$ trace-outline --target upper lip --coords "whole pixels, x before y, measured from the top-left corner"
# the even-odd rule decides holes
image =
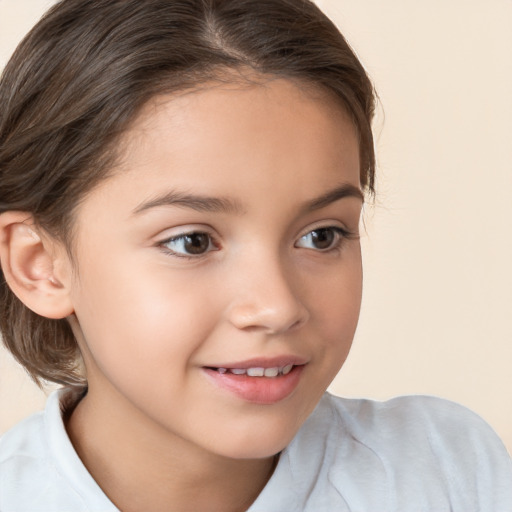
[[[291,364],[295,366],[306,364],[308,361],[304,358],[294,355],[280,355],[282,356],[270,357],[256,357],[241,361],[230,362],[218,364],[207,365],[206,367],[213,368],[224,368],[229,369],[233,368],[237,369],[260,368],[279,368],[287,366]]]

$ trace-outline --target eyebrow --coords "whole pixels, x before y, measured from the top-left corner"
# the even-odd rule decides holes
[[[189,208],[200,212],[215,213],[230,213],[239,215],[243,214],[245,210],[240,202],[229,198],[205,196],[185,193],[177,191],[171,191],[162,195],[144,202],[137,207],[132,213],[136,215],[151,209],[164,206],[175,206]],[[308,201],[304,204],[301,210],[305,212],[312,212],[323,208],[337,201],[348,197],[352,197],[364,202],[364,195],[360,188],[348,183],[345,183],[332,190],[325,193],[318,197]]]
[[[314,211],[325,207],[336,201],[349,197],[355,198],[364,203],[364,195],[360,188],[348,183],[344,183],[336,188],[318,197],[307,202],[303,209],[307,212]]]
[[[217,213],[228,213],[241,214],[245,211],[239,202],[227,198],[206,196],[184,193],[177,191],[171,191],[163,195],[147,201],[138,206],[133,212],[134,215],[138,214],[153,208],[165,206],[180,206],[202,212]]]

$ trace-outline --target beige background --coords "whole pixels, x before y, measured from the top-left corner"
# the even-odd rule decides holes
[[[361,58],[375,81],[382,103],[375,128],[379,161],[379,193],[376,206],[366,209],[367,233],[363,240],[365,256],[365,291],[361,320],[352,354],[331,389],[338,394],[382,399],[400,394],[421,393],[443,396],[469,406],[492,424],[512,452],[512,39],[512,2],[508,0],[432,0],[425,2],[401,0],[318,0],[318,4],[336,21]],[[31,412],[42,407],[45,398],[4,351],[0,350],[0,433]],[[0,69],[5,63],[17,43],[52,0],[0,0]]]

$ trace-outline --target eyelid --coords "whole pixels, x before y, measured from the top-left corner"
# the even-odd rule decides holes
[[[156,243],[159,244],[175,239],[185,236],[194,234],[198,233],[202,233],[206,234],[215,239],[216,237],[213,229],[209,226],[205,224],[192,224],[188,225],[183,225],[170,228],[164,230],[160,230],[160,234],[153,237]]]
[[[338,230],[345,236],[348,238],[359,238],[359,226],[357,225],[355,229],[350,228],[345,224],[335,220],[327,219],[313,224],[304,229],[297,239],[300,239],[304,236],[316,230],[325,229],[331,229]]]
[[[329,253],[335,251],[340,250],[346,241],[360,238],[359,234],[348,229],[348,228],[337,225],[326,223],[324,223],[311,227],[298,238],[293,247],[303,248],[321,253]],[[330,230],[334,231],[336,236],[333,243],[330,247],[323,249],[307,247],[301,247],[298,243],[303,239],[312,233],[320,230]]]
[[[209,254],[209,253],[220,249],[219,244],[216,238],[207,227],[202,226],[200,227],[196,227],[184,228],[180,231],[167,237],[158,239],[156,245],[165,253],[174,257],[193,260],[203,258]],[[209,246],[207,251],[195,255],[174,251],[165,245],[192,235],[196,235],[198,234],[203,234],[208,236],[209,240]],[[216,249],[211,249],[213,247]]]

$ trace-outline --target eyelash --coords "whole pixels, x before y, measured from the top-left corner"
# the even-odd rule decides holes
[[[218,247],[213,236],[209,233],[204,231],[192,231],[184,233],[172,237],[158,243],[158,246],[167,254],[176,257],[190,260],[199,258],[211,252],[211,247]],[[165,246],[168,244],[182,240],[184,241],[186,237],[191,237],[195,235],[206,235],[208,238],[208,250],[195,256],[181,253],[174,251]]]
[[[180,234],[159,242],[158,245],[164,253],[175,257],[189,260],[198,259],[204,256],[210,252],[212,247],[220,248],[214,238],[210,233],[203,231],[192,231]],[[209,244],[206,251],[196,255],[179,253],[168,248],[167,245],[173,242],[184,241],[186,237],[191,237],[195,235],[206,235],[208,238]],[[325,249],[311,249],[323,253],[339,252],[345,241],[351,239],[356,238],[356,235],[343,228],[336,226],[320,226],[308,232],[298,239],[302,240],[313,233],[328,230],[334,233],[334,241],[332,245]]]
[[[344,244],[346,240],[355,238],[354,234],[345,229],[338,226],[321,226],[311,230],[300,238],[299,240],[302,240],[316,232],[317,233],[321,231],[329,231],[333,232],[334,236],[333,240],[332,245],[325,249],[312,249],[318,252],[323,253],[339,252]]]

